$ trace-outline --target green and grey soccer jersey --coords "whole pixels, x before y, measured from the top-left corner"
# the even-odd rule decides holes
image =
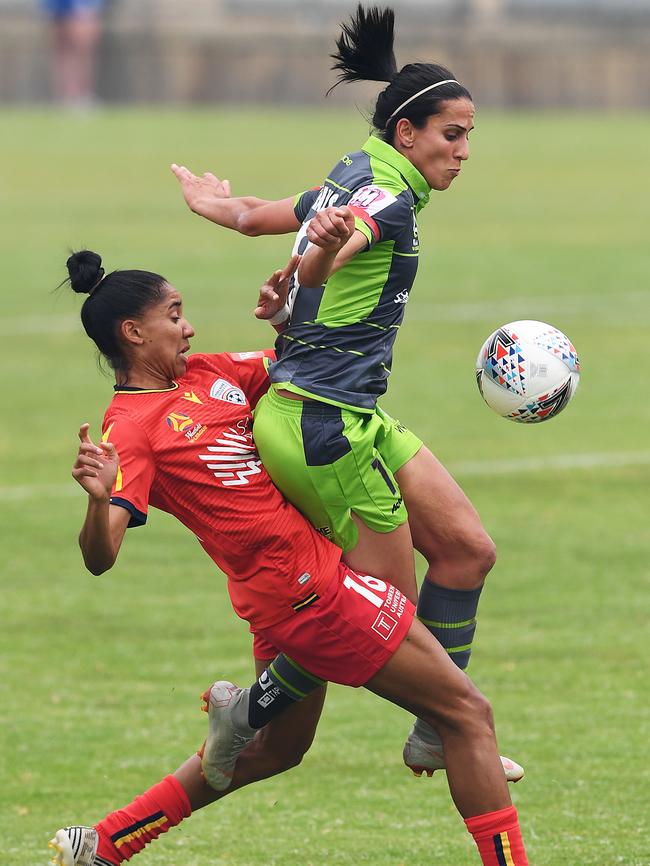
[[[428,201],[430,189],[424,178],[409,161],[390,145],[371,136],[361,150],[345,156],[338,162],[320,189],[307,191],[296,198],[295,213],[303,223],[293,251],[303,253],[307,246],[306,226],[316,212],[330,206],[347,205],[353,210],[357,227],[367,238],[368,246],[337,272],[320,288],[293,286],[290,303],[292,310],[289,326],[278,338],[276,345],[278,360],[270,366],[270,377],[275,386],[339,406],[363,412],[373,412],[378,397],[385,392],[391,367],[393,346],[417,271],[419,245],[416,214]]]

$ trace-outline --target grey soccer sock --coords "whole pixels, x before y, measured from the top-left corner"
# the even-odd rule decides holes
[[[439,586],[425,579],[420,590],[417,608],[417,616],[442,645],[456,665],[462,669],[467,667],[471,652],[471,647],[476,627],[476,614],[482,586],[472,590],[457,590]],[[417,737],[434,748],[442,748],[441,740],[436,730],[421,719],[417,718],[412,731]]]
[[[457,590],[439,586],[425,579],[420,590],[417,608],[417,615],[420,620],[442,645],[456,665],[463,670],[468,666],[471,648],[476,626],[476,615],[482,586],[472,590]]]

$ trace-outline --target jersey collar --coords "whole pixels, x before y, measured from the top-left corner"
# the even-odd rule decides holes
[[[361,149],[371,156],[385,162],[401,174],[415,194],[419,202],[420,208],[428,203],[431,189],[424,177],[410,161],[392,146],[375,136],[371,135]]]
[[[158,389],[144,389],[132,386],[124,385],[121,386],[116,384],[112,387],[117,394],[139,394],[164,393],[173,391],[179,388],[178,383],[174,381],[172,386],[168,388]]]

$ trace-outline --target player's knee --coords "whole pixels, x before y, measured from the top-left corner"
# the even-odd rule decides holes
[[[487,575],[494,566],[496,562],[497,555],[496,546],[492,539],[482,528],[480,532],[474,540],[472,551],[473,559],[476,572],[483,581]]]
[[[483,736],[494,736],[494,722],[492,708],[490,702],[476,687],[472,682],[468,679],[463,687],[450,697],[448,704],[445,708],[438,707],[433,711],[431,724],[438,729],[443,737],[446,733],[473,739]]]
[[[474,739],[481,736],[494,736],[494,718],[491,703],[473,684],[463,697],[458,712],[455,716],[454,721],[457,730]]]

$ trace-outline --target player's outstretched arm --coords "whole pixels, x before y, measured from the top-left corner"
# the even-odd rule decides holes
[[[171,169],[179,182],[186,203],[193,212],[219,225],[249,236],[257,236],[295,232],[300,224],[294,212],[294,199],[290,198],[274,201],[266,200],[250,196],[244,197],[231,197],[230,184],[228,180],[221,180],[208,171],[201,176],[194,175],[187,167],[172,164]]]
[[[118,455],[113,445],[107,442],[96,446],[89,436],[89,424],[83,424],[78,432],[80,443],[71,475],[89,495],[86,517],[79,536],[79,542],[86,567],[91,573],[98,575],[111,568],[115,563],[130,517],[129,513],[126,509],[110,504],[111,491],[116,478],[119,465]]]
[[[349,261],[354,255],[367,246],[367,239],[361,231],[355,229],[354,215],[347,206],[326,208],[315,215],[306,228],[306,236],[312,245],[303,256],[299,270],[299,282],[302,287],[321,287],[331,275]]]
[[[283,269],[274,271],[259,290],[257,305],[254,311],[256,318],[267,320],[279,332],[283,331],[290,316],[290,312],[287,302],[288,293],[291,279],[298,267],[301,257],[294,254]]]

